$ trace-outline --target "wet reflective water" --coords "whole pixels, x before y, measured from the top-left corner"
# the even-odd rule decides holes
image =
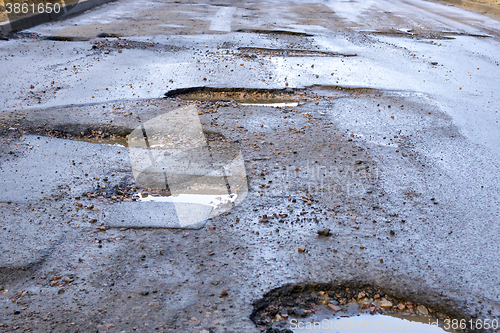
[[[219,208],[225,205],[231,204],[237,199],[237,194],[223,195],[194,194],[182,194],[165,196],[163,195],[152,195],[139,193],[134,195],[137,201],[150,202],[162,202],[185,203],[190,203],[211,206],[214,208]]]
[[[345,317],[317,316],[303,320],[291,319],[289,327],[296,333],[328,333],[339,332],[360,333],[383,332],[425,333],[457,332],[453,330],[444,330],[444,322],[434,318],[421,316],[379,315],[361,314],[357,316]]]

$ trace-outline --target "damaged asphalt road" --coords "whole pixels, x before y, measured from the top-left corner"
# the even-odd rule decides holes
[[[443,319],[500,319],[500,267],[497,258],[500,197],[498,65],[498,20],[435,2],[366,2],[360,7],[337,1],[224,5],[135,3],[124,0],[111,3],[64,21],[47,24],[19,33],[0,43],[1,74],[10,79],[1,86],[0,141],[0,327],[2,331],[107,332],[260,332],[286,329],[287,319],[313,315],[321,302],[333,313],[349,308],[346,304],[353,297],[368,313],[391,309],[428,315]],[[149,144],[158,138],[147,133],[151,124],[165,116],[182,114],[182,110],[194,110],[213,158],[225,144],[241,152],[246,176],[246,191],[236,206],[200,223],[185,226],[171,219],[177,204],[137,199],[166,197],[171,189],[149,188],[138,180],[130,134],[139,127]],[[191,166],[197,159],[189,155],[184,158]]]

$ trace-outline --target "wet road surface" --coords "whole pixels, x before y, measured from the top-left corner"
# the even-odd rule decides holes
[[[343,302],[366,290],[365,312],[389,310],[374,295],[382,295],[404,314],[435,315],[442,319],[500,319],[500,269],[496,247],[500,233],[500,116],[499,112],[500,60],[498,8],[488,7],[472,8],[426,1],[302,2],[159,2],[122,0],[110,3],[64,21],[38,26],[0,42],[2,84],[0,98],[0,204],[1,208],[0,295],[3,330],[74,331],[261,332],[272,326],[283,328],[295,312],[307,313],[318,304],[347,307]],[[178,201],[161,202],[153,198],[181,194],[237,195],[229,209],[218,205],[217,215],[192,202],[187,211]],[[183,122],[187,130],[165,130],[164,122]],[[281,296],[309,299],[305,302],[278,303]],[[205,170],[201,162],[206,159],[213,169]],[[157,179],[170,179],[157,187]],[[329,290],[328,299],[317,296]]]

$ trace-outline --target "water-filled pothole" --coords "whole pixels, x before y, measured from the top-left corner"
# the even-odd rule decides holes
[[[359,333],[392,332],[419,333],[433,333],[446,332],[453,333],[458,331],[444,328],[445,324],[434,318],[422,316],[380,315],[361,314],[349,316],[334,316],[326,314],[316,314],[310,318],[298,320],[294,319],[290,320],[289,327],[290,332],[297,333],[340,333],[344,332]]]
[[[446,308],[437,304],[422,304],[406,299],[402,299],[386,294],[382,290],[370,287],[360,288],[330,288],[325,284],[312,286],[296,285],[288,285],[271,291],[260,300],[254,303],[254,311],[250,318],[262,331],[275,333],[350,332],[452,332],[463,332],[459,330],[453,330],[452,318],[442,311]],[[457,314],[455,309],[454,316],[464,318],[469,317],[462,314]]]
[[[191,87],[173,90],[165,93],[165,97],[175,98],[176,97],[185,100],[210,101],[233,101],[245,104],[259,104],[292,103],[312,101],[319,97],[302,90],[300,91],[293,89],[264,89],[242,88],[228,88],[206,87]]]
[[[75,136],[70,139],[77,141],[81,141],[96,144],[108,145],[124,147],[128,147],[128,141],[126,137],[118,136],[102,136],[99,135],[95,136],[87,136],[79,137]]]
[[[291,36],[306,37],[310,37],[314,36],[314,35],[303,32],[292,31],[286,30],[275,30],[255,29],[240,29],[235,31],[238,32],[250,33],[263,34],[267,34],[286,35]]]
[[[100,131],[90,131],[87,135],[80,136],[74,135],[68,136],[64,136],[64,133],[52,133],[57,137],[68,139],[76,141],[81,141],[95,144],[116,146],[125,147],[129,147],[129,139],[132,144],[141,138],[128,135],[123,136],[121,135],[114,135]],[[213,150],[219,149],[221,145],[228,141],[226,137],[216,132],[202,130],[204,135],[210,148]],[[170,139],[165,138],[153,133],[151,139],[158,141],[156,145],[151,145],[150,148],[155,149],[164,149],[168,146]]]
[[[451,36],[465,36],[479,38],[488,38],[492,36],[487,35],[473,34],[457,32],[452,31],[448,32],[444,31],[416,31],[409,29],[389,29],[391,30],[379,31],[363,31],[363,33],[375,35],[389,36],[394,37],[406,37],[414,39],[426,39],[447,40],[454,39],[456,38]]]
[[[228,195],[208,194],[205,193],[201,194],[188,193],[184,194],[171,195],[168,193],[162,194],[152,193],[151,195],[147,192],[143,192],[135,193],[134,199],[138,201],[148,202],[160,202],[183,203],[190,203],[203,205],[210,206],[216,209],[220,208],[226,205],[231,205],[237,198],[237,194],[233,193]]]
[[[129,156],[136,185],[150,190],[135,194],[135,201],[161,203],[166,206],[173,206],[181,227],[192,225],[231,209],[245,198],[248,193],[246,172],[242,153],[238,143],[226,138],[220,133],[204,131],[199,118],[199,110],[192,105],[187,107],[176,109],[154,118],[140,125],[129,134],[128,139]],[[147,209],[148,204],[143,204],[142,208]]]

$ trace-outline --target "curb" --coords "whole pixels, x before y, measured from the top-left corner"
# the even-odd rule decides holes
[[[115,1],[113,0],[88,0],[86,1],[80,2],[74,5],[66,6],[63,7],[64,13],[51,14],[45,13],[36,14],[28,17],[21,18],[17,20],[11,21],[7,21],[7,23],[0,24],[0,35],[6,35],[12,32],[15,32],[33,27],[53,20],[58,19],[62,20],[72,16],[83,12],[93,7],[101,5],[108,2]]]

